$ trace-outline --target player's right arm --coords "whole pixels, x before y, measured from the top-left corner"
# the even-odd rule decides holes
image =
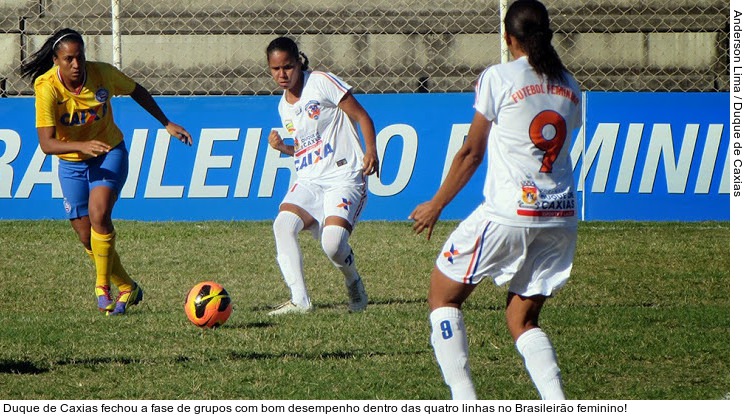
[[[107,144],[98,140],[80,141],[61,141],[55,137],[56,128],[52,126],[50,127],[38,127],[37,131],[40,147],[43,152],[48,155],[53,155],[66,154],[75,152],[79,152],[94,157],[110,151],[111,147]]]
[[[72,153],[77,152],[92,156],[96,156],[108,152],[111,147],[107,144],[98,140],[82,141],[61,141],[56,136],[56,120],[54,107],[56,99],[52,88],[44,83],[38,83],[35,85],[36,107],[36,122],[38,138],[41,150],[48,155],[55,155]]]
[[[283,139],[276,130],[272,130],[269,135],[269,143],[271,147],[279,151],[284,154],[290,155],[294,155],[294,148],[286,144]]]
[[[481,113],[476,111],[474,116],[465,142],[454,158],[450,169],[444,181],[432,199],[417,206],[408,218],[414,221],[413,228],[417,235],[427,230],[427,239],[429,239],[443,209],[466,185],[484,159],[486,151],[488,138],[492,123]]]

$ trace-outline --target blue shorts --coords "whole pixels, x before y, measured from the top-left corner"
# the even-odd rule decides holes
[[[127,178],[129,166],[128,151],[123,141],[107,153],[84,161],[74,162],[59,159],[58,175],[62,191],[64,208],[68,219],[74,219],[89,215],[88,206],[90,192],[93,188],[101,186],[107,187],[115,191],[118,196]]]

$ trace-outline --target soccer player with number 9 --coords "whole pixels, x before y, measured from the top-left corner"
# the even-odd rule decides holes
[[[467,339],[461,305],[484,277],[491,277],[497,285],[509,285],[505,315],[508,329],[542,399],[566,399],[554,348],[546,333],[538,326],[538,317],[545,301],[567,282],[572,268],[577,236],[575,189],[570,154],[571,133],[582,123],[579,85],[566,69],[551,44],[552,34],[547,10],[542,3],[532,0],[518,0],[508,8],[505,19],[505,39],[513,59],[508,63],[490,66],[481,73],[476,86],[475,112],[466,141],[455,157],[446,179],[432,199],[417,206],[410,215],[415,233],[427,231],[428,239],[443,209],[467,183],[487,153],[488,159],[483,203],[456,228],[445,243],[431,275],[429,298],[432,346],[453,399],[476,399],[476,392],[470,374]]]

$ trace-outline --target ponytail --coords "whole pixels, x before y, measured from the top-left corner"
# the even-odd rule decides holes
[[[538,74],[546,78],[553,83],[562,83],[566,81],[566,68],[551,43],[553,32],[549,26],[549,19],[547,10],[543,4],[536,0],[518,0],[511,5],[507,11],[505,18],[505,28],[507,33],[517,39],[527,55],[530,64]]]
[[[301,58],[300,62],[301,64],[301,71],[305,71],[309,70],[309,59],[306,54],[301,51],[298,51],[298,53]]]

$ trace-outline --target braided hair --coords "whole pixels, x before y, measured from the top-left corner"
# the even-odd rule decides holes
[[[553,32],[549,26],[549,18],[547,9],[542,3],[536,0],[517,0],[508,8],[505,18],[505,32],[515,37],[525,51],[530,64],[538,74],[545,77],[551,82],[558,83],[566,81],[566,68],[551,43]]]
[[[80,33],[72,29],[65,28],[58,31],[48,38],[39,50],[33,54],[27,62],[21,65],[20,71],[22,76],[30,78],[33,80],[47,71],[54,66],[53,58],[63,42],[76,42],[84,47],[84,42]]]

